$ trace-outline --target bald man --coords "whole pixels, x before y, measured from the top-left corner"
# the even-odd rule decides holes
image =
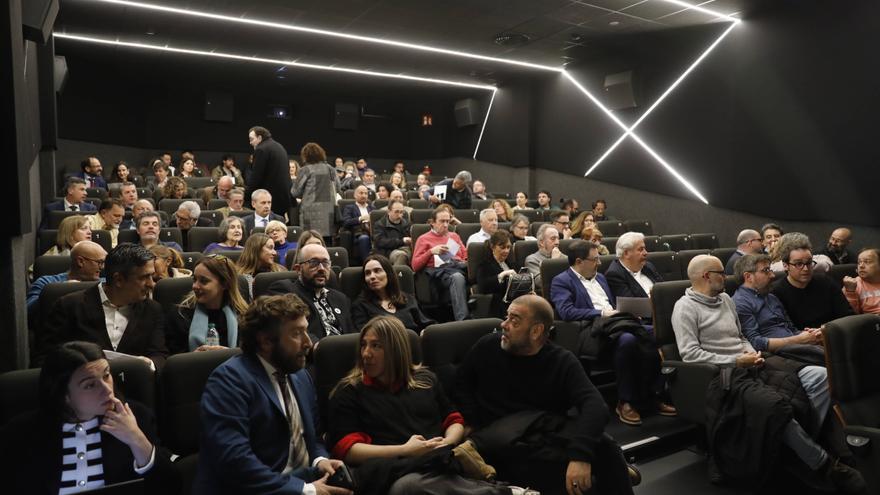
[[[852,234],[850,229],[841,227],[834,230],[831,235],[825,248],[818,254],[824,254],[828,256],[834,264],[844,264],[857,263],[857,258],[854,252],[849,249],[852,239]]]
[[[722,380],[714,380],[707,391],[709,408],[717,412],[710,419],[709,432],[714,431],[713,420],[748,421],[749,428],[726,426],[722,432],[716,431],[710,441],[717,466],[722,474],[743,473],[754,467],[756,477],[776,462],[770,452],[778,451],[774,443],[781,441],[791,448],[805,465],[846,493],[858,493],[866,487],[859,472],[840,462],[817,443],[808,431],[817,432],[823,427],[830,405],[827,376],[823,367],[805,365],[775,356],[764,359],[743,335],[734,302],[724,291],[725,281],[723,265],[717,257],[701,254],[691,260],[687,271],[691,286],[675,305],[672,321],[678,348],[683,361],[715,364],[723,368],[735,368],[728,376],[726,392],[720,390]],[[790,389],[795,375],[809,400],[809,407],[805,407],[798,390]],[[752,454],[743,456],[735,467],[732,452],[744,452],[747,447]],[[753,456],[754,448],[763,451],[765,456]]]
[[[733,275],[736,263],[742,256],[750,254],[760,254],[763,250],[763,239],[760,233],[752,229],[745,229],[740,232],[737,237],[737,248],[735,252],[729,259],[725,266],[725,275]]]
[[[51,283],[74,281],[86,282],[99,280],[107,253],[101,245],[91,241],[79,241],[70,251],[70,270],[65,273],[45,275],[34,281],[27,293],[27,309],[29,313],[38,306],[37,303],[44,288]]]

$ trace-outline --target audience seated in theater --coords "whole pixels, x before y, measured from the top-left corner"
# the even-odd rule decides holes
[[[569,215],[563,211],[555,211],[550,215],[551,223],[558,231],[563,239],[571,239],[573,234]]]
[[[306,230],[316,230],[329,239],[335,229],[335,209],[337,194],[341,190],[339,181],[334,169],[326,161],[326,152],[316,143],[310,142],[303,146],[300,153],[303,165],[300,171],[292,192],[293,197],[301,201],[299,225]]]
[[[472,180],[472,176],[470,172],[466,171],[459,171],[453,179],[444,179],[428,189],[423,195],[423,199],[427,200],[434,205],[442,204],[448,204],[454,208],[459,209],[470,209],[472,204],[472,194],[469,185]],[[435,190],[438,186],[445,186],[445,192],[442,198],[434,194]]]
[[[394,265],[409,265],[412,254],[412,239],[410,235],[411,226],[405,215],[405,209],[402,199],[390,199],[386,215],[375,222],[372,229],[373,242],[376,252],[389,258]]]
[[[791,320],[797,328],[801,329],[822,327],[826,323],[835,319],[854,314],[839,286],[824,274],[816,273],[817,265],[808,238],[801,233],[787,233],[779,241],[779,250],[786,276],[774,284],[772,291],[781,301]]]
[[[49,203],[45,207],[39,230],[48,229],[49,211],[67,211],[94,212],[98,209],[92,204],[84,201],[87,195],[85,182],[82,178],[72,177],[67,179],[65,186],[66,195],[62,200]]]
[[[491,208],[495,210],[499,222],[512,222],[513,220],[514,214],[513,210],[505,199],[494,199],[491,204]]]
[[[515,196],[515,201],[516,205],[512,208],[514,211],[519,210],[532,210],[534,209],[528,206],[528,194],[522,191],[518,191]]]
[[[107,179],[107,183],[124,183],[129,182],[135,185],[135,187],[144,187],[145,182],[143,178],[139,175],[124,161],[119,161],[114,166],[111,172],[111,177]]]
[[[177,305],[168,312],[166,320],[166,341],[170,354],[198,351],[207,351],[238,346],[238,317],[246,311],[248,306],[238,289],[238,276],[235,265],[227,256],[215,255],[200,259],[196,264],[193,271],[192,291]],[[208,335],[212,327],[216,335]],[[211,341],[216,337],[216,343]]]
[[[178,176],[182,178],[198,177],[202,177],[203,173],[201,169],[197,167],[194,159],[190,158],[185,158],[181,161],[178,172]]]
[[[158,159],[164,164],[169,176],[175,176],[176,167],[173,166],[172,161],[172,157],[171,153],[166,151],[161,154]]]
[[[406,202],[403,191],[399,190],[392,190],[389,195],[389,200],[397,200],[401,202],[404,206],[404,210],[408,216],[412,212],[413,208],[408,206],[406,206]],[[379,208],[380,211],[388,211],[388,205]]]
[[[255,233],[249,236],[242,251],[237,263],[239,273],[245,276],[248,281],[249,287],[249,293],[253,296],[253,282],[255,276],[261,273],[287,271],[284,267],[276,262],[276,252],[274,248],[275,244],[273,240],[267,235],[263,233]]]
[[[548,212],[552,209],[552,196],[550,192],[546,190],[542,190],[538,192],[537,197],[538,206],[534,209],[538,210],[542,210]]]
[[[297,180],[297,176],[299,169],[299,163],[293,159],[289,159],[289,174],[292,184]]]
[[[395,161],[393,165],[391,170],[392,174],[397,173],[398,173],[405,177],[408,173],[406,169],[405,164],[403,161],[397,160],[399,161]]]
[[[138,199],[132,207],[130,220],[124,220],[124,222],[120,229],[125,230],[137,230],[136,222],[137,218],[144,212],[151,212],[155,211],[153,205],[149,200],[143,199]]]
[[[824,367],[808,366],[776,356],[764,359],[744,337],[734,302],[724,291],[725,283],[723,265],[719,259],[708,255],[698,255],[689,262],[687,273],[692,285],[674,307],[672,321],[679,352],[684,362],[713,364],[726,368],[735,368],[729,376],[726,392],[720,391],[720,380],[714,380],[707,391],[709,408],[720,408],[724,403],[729,410],[718,411],[717,418],[734,418],[725,414],[737,414],[736,418],[748,422],[748,428],[729,426],[723,430],[734,434],[720,432],[709,440],[716,455],[719,451],[760,453],[762,455],[745,455],[735,468],[737,473],[754,472],[749,478],[735,481],[752,484],[767,477],[777,462],[780,442],[792,449],[798,458],[819,476],[827,478],[839,490],[849,493],[859,493],[866,488],[860,474],[839,461],[815,441],[811,433],[819,430],[827,417],[834,423],[833,414],[828,414],[831,401]],[[731,472],[722,460],[731,456],[714,456],[720,475]],[[796,390],[792,394],[790,383],[796,377],[806,395],[806,399]],[[786,421],[784,428],[773,427],[780,421]],[[736,399],[736,401],[722,399],[722,395]],[[707,431],[714,431],[711,419]]]
[[[154,192],[154,198],[156,193],[163,191],[167,183],[167,179],[172,175],[168,165],[162,159],[154,159],[151,166],[155,180],[152,185]]]
[[[235,187],[235,181],[233,177],[229,176],[222,176],[216,180],[216,184],[213,186],[202,188],[199,196],[206,205],[213,199],[221,199],[228,202],[230,193]]]
[[[213,371],[205,387],[201,402],[201,454],[192,492],[197,495],[227,495],[251,493],[303,494],[341,494],[350,495],[352,491],[326,486],[327,477],[343,466],[342,461],[331,459],[321,440],[315,386],[305,367],[312,343],[307,332],[308,308],[295,296],[288,294],[283,296],[259,297],[241,317],[238,326],[243,353],[228,360]]]
[[[509,278],[518,272],[508,266],[507,261],[511,248],[511,239],[509,233],[504,230],[496,230],[484,243],[484,258],[477,266],[476,280],[479,292],[483,294],[490,294],[492,297],[489,310],[489,316],[503,318],[506,314],[508,304],[504,300]]]
[[[487,200],[492,199],[492,196],[487,192],[485,184],[480,180],[474,180],[472,187],[473,199],[483,200]]]
[[[850,229],[841,227],[834,230],[830,236],[827,245],[819,254],[823,254],[829,257],[832,263],[837,264],[848,264],[857,262],[856,254],[848,248],[852,241],[852,234]]]
[[[592,210],[595,222],[603,221],[616,220],[614,217],[608,216],[606,212],[607,208],[607,202],[603,199],[598,199],[592,203]]]
[[[564,199],[564,198],[560,200],[560,209],[568,213],[570,218],[575,219],[579,216],[580,213],[578,201],[573,198]]]
[[[553,225],[549,224],[543,224],[538,228],[537,235],[537,239],[538,251],[527,256],[525,260],[525,266],[529,272],[535,279],[536,287],[542,287],[542,281],[540,271],[541,264],[546,260],[556,258],[566,257],[559,249],[559,233]]]
[[[72,281],[82,282],[99,280],[107,252],[98,244],[91,241],[82,241],[75,244],[70,251],[70,258],[71,262],[69,271],[64,273],[44,275],[35,280],[28,289],[26,302],[28,313],[37,308],[38,298],[47,284]]]
[[[421,173],[417,175],[417,179],[415,189],[421,193],[422,192],[421,188],[424,186],[430,188],[432,184],[430,182],[428,175],[424,174],[425,173]]]
[[[843,280],[843,294],[856,314],[880,314],[880,249],[874,248],[865,248],[858,254],[857,277],[845,276]]]
[[[608,248],[602,244],[603,234],[597,227],[592,227],[594,228],[584,231],[584,235],[588,235],[588,240],[597,246],[600,256],[605,256],[610,255]]]
[[[789,358],[823,366],[825,362],[821,330],[817,328],[809,328],[799,329],[792,324],[781,302],[770,290],[774,275],[770,268],[769,256],[762,254],[748,254],[741,257],[736,265],[735,273],[737,280],[742,282],[733,297],[743,334],[755,350],[760,352],[767,351],[781,354]]]
[[[288,242],[287,240],[288,230],[286,225],[282,222],[274,220],[267,225],[265,232],[273,241],[275,245],[275,249],[279,262],[283,264],[287,253],[291,249],[296,250],[297,246],[297,242]]]
[[[346,230],[351,233],[354,247],[353,254],[360,260],[364,260],[370,253],[372,244],[371,237],[370,212],[374,209],[369,202],[369,191],[365,185],[360,185],[355,189],[354,194],[355,203],[345,205],[341,213],[342,221],[341,230]]]
[[[394,317],[376,317],[363,327],[359,355],[355,366],[331,392],[329,404],[329,437],[333,456],[357,467],[357,478],[366,480],[367,486],[359,487],[371,493],[477,493],[486,495],[524,493],[524,489],[467,478],[487,475],[478,468],[487,467],[470,442],[463,443],[465,431],[463,419],[447,398],[436,375],[427,369],[413,363],[412,352],[406,329]],[[442,462],[431,463],[429,459],[456,459],[451,470]],[[390,468],[394,476],[376,476]],[[437,467],[415,468],[424,464]]]
[[[530,224],[528,218],[521,214],[514,214],[509,226],[509,232],[511,235],[511,242],[515,243],[518,241],[533,241],[537,238],[529,235],[528,235]]]
[[[136,184],[131,182],[123,182],[120,187],[120,191],[119,196],[126,213],[130,213],[134,207],[135,203],[139,200],[137,188]],[[124,230],[129,228],[126,224],[121,227]]]
[[[609,285],[615,297],[650,297],[650,293],[654,284],[664,280],[651,262],[647,261],[647,253],[643,234],[635,232],[627,232],[619,237],[615,247],[617,259],[611,262],[605,273]]]
[[[576,216],[571,225],[572,234],[572,238],[579,238],[585,240],[590,240],[590,236],[585,236],[585,232],[596,227],[592,211],[588,210],[582,212]],[[568,218],[572,218],[570,214]]]
[[[405,327],[418,333],[426,327],[435,322],[422,313],[414,295],[405,293],[401,290],[399,280],[389,259],[381,255],[372,254],[364,262],[362,291],[352,305],[352,319],[356,329],[363,329],[368,321],[377,316],[387,316],[399,320]]]
[[[771,263],[776,261],[779,259],[775,254],[775,247],[781,237],[784,233],[782,229],[777,224],[771,223],[767,223],[761,227],[761,236],[765,254],[771,255]]]
[[[230,216],[230,212],[235,211],[245,211],[244,204],[244,188],[236,187],[228,193],[228,197],[226,201],[227,205],[216,210],[226,217]]]
[[[232,216],[228,216],[223,220],[218,228],[218,241],[210,244],[204,248],[203,253],[208,254],[214,251],[221,250],[228,250],[239,251],[243,249],[241,242],[244,231],[243,221],[240,217]]]
[[[214,225],[210,219],[201,217],[201,207],[194,201],[184,201],[178,205],[177,210],[169,222],[169,226],[180,230],[184,246],[189,246],[188,235],[190,229],[195,226],[202,227],[213,227]]]
[[[270,221],[275,220],[285,223],[285,218],[273,212],[272,205],[274,200],[272,195],[266,189],[256,189],[251,196],[251,205],[255,214],[243,217],[245,231],[249,236],[255,227],[267,227]]]
[[[343,191],[348,190],[353,188],[355,183],[360,181],[360,177],[358,174],[355,162],[348,161],[345,162],[343,167],[345,171],[344,176],[339,179],[340,183],[340,187],[337,192],[341,193]]]
[[[621,422],[635,426],[642,425],[641,414],[655,409],[660,415],[673,416],[677,414],[675,408],[661,400],[662,382],[660,378],[660,357],[651,331],[643,327],[639,321],[628,315],[620,315],[616,308],[616,300],[604,276],[598,272],[600,261],[597,246],[587,241],[577,240],[570,245],[568,256],[570,269],[559,274],[552,280],[550,298],[561,319],[570,322],[586,322],[590,325],[581,332],[591,332],[594,341],[582,347],[581,354],[589,355],[589,345],[595,344],[598,352],[592,351],[599,360],[612,360],[617,380],[618,402],[615,411]],[[609,337],[610,332],[598,333],[615,325],[616,338]],[[630,324],[624,332],[621,325],[625,322]]]
[[[743,256],[749,254],[760,254],[763,250],[762,237],[758,232],[752,229],[745,229],[740,232],[737,237],[737,249],[728,260],[725,267],[725,275],[734,275],[734,268],[738,260]]]
[[[796,249],[809,249],[812,253],[812,247],[811,242],[805,234],[797,232],[790,232],[783,235],[773,247],[776,257],[771,263],[771,270],[775,272],[780,272],[786,270],[784,256],[792,251]],[[811,256],[814,262],[811,265],[814,271],[820,273],[827,273],[834,264],[828,256],[821,254],[815,254]]]
[[[456,226],[462,223],[459,219],[455,217],[455,210],[451,205],[447,204],[441,204],[436,207],[437,210],[444,210],[448,212],[451,217],[449,226]],[[430,223],[430,220],[427,222]]]
[[[407,191],[407,184],[405,174],[400,172],[393,172],[390,178],[390,184],[394,190]]]
[[[184,268],[183,260],[179,252],[169,247],[158,244],[154,244],[147,249],[155,256],[155,269],[153,279],[157,282],[162,279],[169,278],[183,278],[192,276],[192,271],[188,269]]]
[[[390,197],[390,193],[394,190],[393,186],[389,183],[382,182],[377,185],[376,190],[375,199],[384,200],[388,200]]]
[[[182,199],[187,197],[188,190],[186,182],[181,177],[174,176],[166,179],[162,188],[157,188],[152,197],[157,204],[163,199]]]
[[[80,241],[91,240],[92,235],[91,228],[91,224],[86,216],[74,215],[63,219],[57,232],[55,245],[46,251],[43,255],[69,255],[72,247]]]
[[[73,176],[83,179],[89,188],[98,188],[107,189],[107,184],[103,176],[103,168],[99,159],[93,156],[90,156],[83,160],[80,164],[81,171]]]
[[[302,245],[297,253],[297,259],[293,270],[300,272],[297,280],[286,279],[273,282],[268,289],[269,294],[296,294],[308,307],[308,333],[315,342],[329,335],[335,335],[358,332],[352,321],[351,302],[345,294],[327,286],[332,271],[330,258],[326,248],[317,244]]]
[[[375,194],[377,190],[377,184],[375,180],[376,174],[374,170],[368,168],[363,170],[362,179],[362,185],[366,187],[370,191],[371,195]]]
[[[482,243],[488,240],[492,234],[498,231],[498,222],[497,215],[493,208],[488,208],[481,211],[479,217],[481,228],[479,231],[469,236],[466,244],[475,243]]]
[[[125,215],[121,200],[114,198],[110,198],[102,201],[97,214],[87,216],[91,230],[105,230],[109,232],[111,240],[111,247],[117,246],[119,232]]]
[[[356,162],[356,170],[359,178],[363,178],[366,172],[369,168],[368,163],[365,158],[359,158]]]
[[[234,179],[234,185],[241,188],[245,182],[241,170],[236,166],[234,154],[223,154],[220,164],[211,171],[211,175],[215,182],[218,182],[221,177],[230,177]]]
[[[466,424],[475,430],[469,435],[474,447],[497,472],[498,478],[519,485],[528,486],[546,493],[559,493],[564,486],[564,493],[573,494],[591,491],[594,476],[598,493],[632,494],[630,476],[620,448],[603,432],[608,421],[608,407],[573,354],[549,341],[549,332],[553,324],[553,310],[547,301],[536,295],[523,295],[511,303],[501,331],[482,337],[471,349],[458,369],[454,397]],[[532,424],[534,435],[523,435],[528,425],[527,412],[543,412],[548,420]],[[560,442],[547,441],[552,437]]]
[[[145,479],[144,493],[176,493],[181,487],[176,469],[172,466],[170,453],[158,446],[155,417],[148,407],[134,401],[124,402],[114,392],[114,379],[104,352],[94,343],[75,341],[52,349],[39,373],[39,408],[12,419],[0,431],[1,468],[6,492],[18,494],[56,493],[74,493],[141,478]]]
[[[96,343],[102,348],[139,357],[149,363],[151,367],[160,368],[168,354],[164,333],[164,318],[160,305],[148,297],[154,287],[154,255],[142,246],[129,243],[121,243],[106,256],[104,269],[105,281],[86,290],[68,294],[60,298],[52,309],[47,325],[43,328],[38,355],[44,356],[56,345],[75,340],[83,340]]]
[[[415,272],[424,271],[432,281],[436,285],[448,292],[455,320],[466,320],[469,315],[467,289],[467,249],[457,234],[449,231],[451,216],[449,211],[444,208],[437,208],[432,213],[430,222],[431,230],[417,238],[412,260],[412,267]]]
[[[151,211],[146,211],[137,217],[136,222],[137,231],[139,238],[139,243],[143,246],[148,248],[151,246],[158,244],[171,248],[179,252],[183,252],[182,248],[176,241],[160,241],[159,236],[161,229],[160,225],[161,219],[158,213]]]

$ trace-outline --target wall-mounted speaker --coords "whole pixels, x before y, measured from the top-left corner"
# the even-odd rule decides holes
[[[455,119],[458,127],[463,127],[478,124],[481,111],[479,101],[473,98],[468,98],[456,102],[454,109]]]
[[[618,110],[638,107],[633,88],[633,70],[628,71],[607,75],[604,82],[605,106],[611,109]]]
[[[359,106],[355,104],[343,103],[336,103],[334,107],[333,124],[333,129],[346,130],[357,130],[359,117]]]
[[[22,25],[24,38],[31,41],[41,44],[45,44],[48,40],[55,22],[59,9],[59,0],[25,0],[21,2],[22,14]]]
[[[234,100],[232,94],[220,91],[206,91],[204,115],[205,121],[224,122],[232,122],[234,114]]]

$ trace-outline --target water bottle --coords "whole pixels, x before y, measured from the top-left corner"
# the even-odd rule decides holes
[[[205,345],[210,346],[219,346],[220,342],[219,335],[217,331],[214,323],[209,323],[205,341]]]

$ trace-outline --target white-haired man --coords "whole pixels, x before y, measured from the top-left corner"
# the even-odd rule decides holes
[[[617,259],[611,262],[605,274],[608,283],[615,297],[650,297],[650,293],[654,284],[664,280],[652,263],[647,260],[648,253],[646,248],[643,234],[636,232],[627,232],[619,237],[616,246],[616,253]]]
[[[529,272],[535,279],[535,283],[537,287],[541,287],[540,267],[545,260],[562,257],[566,256],[559,250],[559,231],[551,224],[543,224],[538,228],[537,235],[538,251],[526,257],[525,261],[525,265]]]
[[[491,208],[488,208],[481,211],[479,216],[481,228],[480,230],[469,237],[466,244],[477,243],[482,243],[489,239],[498,229],[498,219],[495,210]]]

